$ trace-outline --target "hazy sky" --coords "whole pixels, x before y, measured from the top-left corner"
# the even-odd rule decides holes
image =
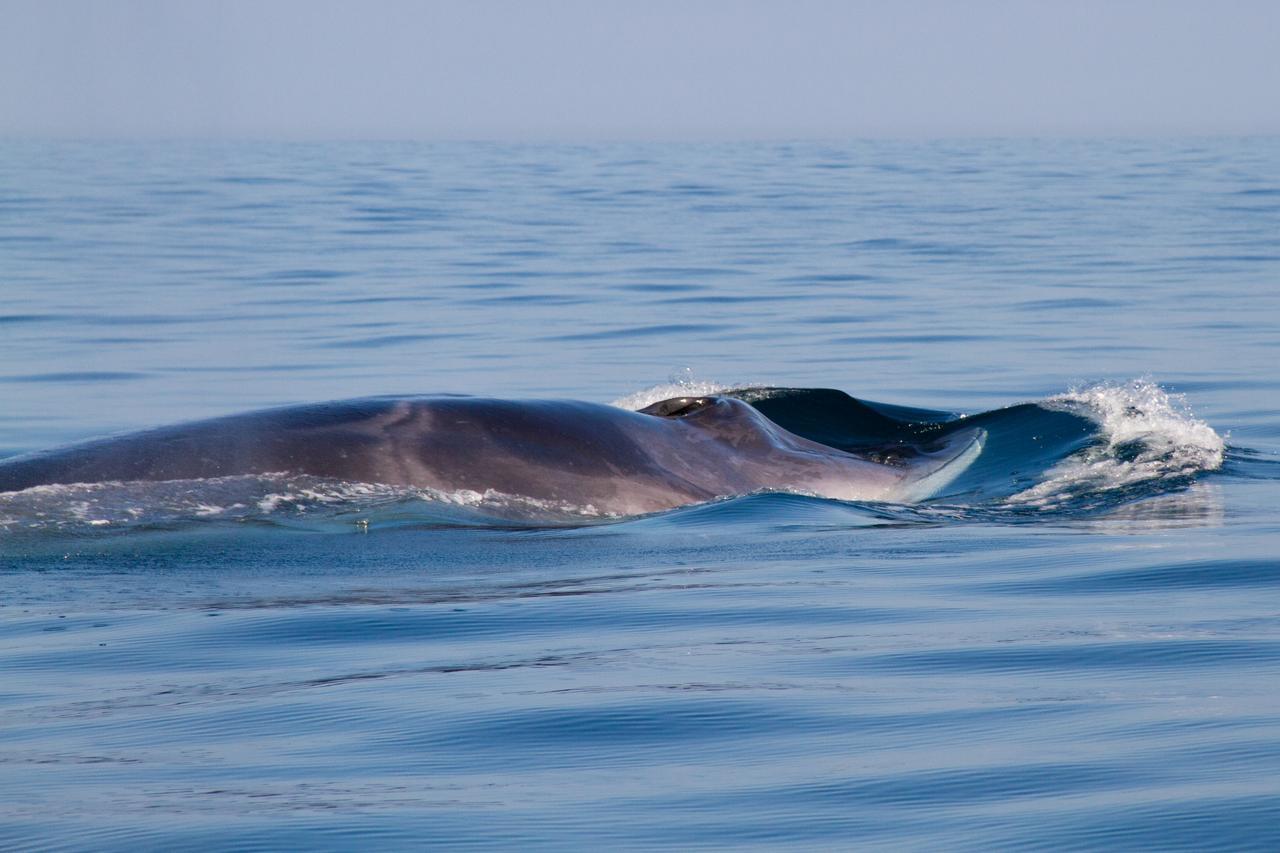
[[[731,139],[946,135],[1280,134],[1280,3],[1275,0],[1009,0],[885,0],[878,2],[667,0],[555,0],[438,2],[285,0],[33,0],[0,0],[0,136],[182,136],[476,139]]]

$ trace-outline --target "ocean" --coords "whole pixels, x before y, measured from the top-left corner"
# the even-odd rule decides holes
[[[767,387],[840,389],[858,399],[984,425],[988,438],[969,476],[922,503],[847,502],[794,493],[754,493],[632,518],[568,507],[512,513],[507,497],[281,477],[48,486],[0,495],[0,849],[279,849],[1280,849],[1280,138],[1243,139],[862,141],[849,143],[576,145],[205,142],[0,142],[0,458],[122,432],[270,407],[382,395],[452,394],[589,401],[636,409],[663,398]],[[1088,440],[1060,439],[1062,419],[1089,424]]]

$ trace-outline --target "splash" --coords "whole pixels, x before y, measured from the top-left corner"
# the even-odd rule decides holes
[[[728,384],[695,378],[692,368],[684,368],[671,374],[666,382],[633,393],[612,401],[610,405],[620,408],[635,411],[657,402],[677,397],[704,396],[767,385],[761,382],[745,382]]]
[[[1199,473],[1220,468],[1225,454],[1225,441],[1207,424],[1193,416],[1184,397],[1172,395],[1147,378],[1123,383],[1100,383],[1072,389],[1065,394],[1049,398],[1042,405],[1088,416],[1101,426],[1100,442],[1050,468],[1041,482],[1009,498],[1007,503],[1053,509],[1082,496],[1115,496],[1157,482],[1174,483]]]

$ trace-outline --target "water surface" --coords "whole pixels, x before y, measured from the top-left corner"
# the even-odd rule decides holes
[[[1016,488],[982,480],[924,505],[851,504],[785,494],[746,496],[642,518],[485,519],[466,501],[336,483],[181,483],[155,487],[70,487],[0,496],[0,846],[31,848],[673,847],[1273,849],[1280,845],[1280,396],[1274,366],[1280,354],[1280,143],[1260,139],[633,146],[5,143],[0,150],[0,454],[16,454],[105,434],[277,405],[380,394],[460,393],[584,399],[635,407],[664,396],[747,385],[842,388],[859,398],[971,415],[1000,409],[1002,463],[1023,471]],[[1095,440],[1032,457],[1041,414],[1068,408],[1096,423]]]

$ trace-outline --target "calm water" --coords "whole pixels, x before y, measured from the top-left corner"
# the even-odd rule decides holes
[[[1280,140],[869,143],[840,145],[517,147],[377,144],[2,144],[0,153],[0,456],[120,431],[268,406],[376,394],[451,392],[641,404],[677,393],[748,384],[831,387],[882,402],[968,413],[1033,402],[1019,413],[1074,410],[1098,424],[1091,446],[1036,461],[1019,445],[1041,422],[1011,415],[987,451],[1026,481],[913,506],[840,503],[795,495],[758,495],[642,518],[496,524],[429,497],[326,484],[177,483],[149,489],[70,487],[0,496],[0,848],[638,847],[643,848],[1280,848],[1280,153]]]

